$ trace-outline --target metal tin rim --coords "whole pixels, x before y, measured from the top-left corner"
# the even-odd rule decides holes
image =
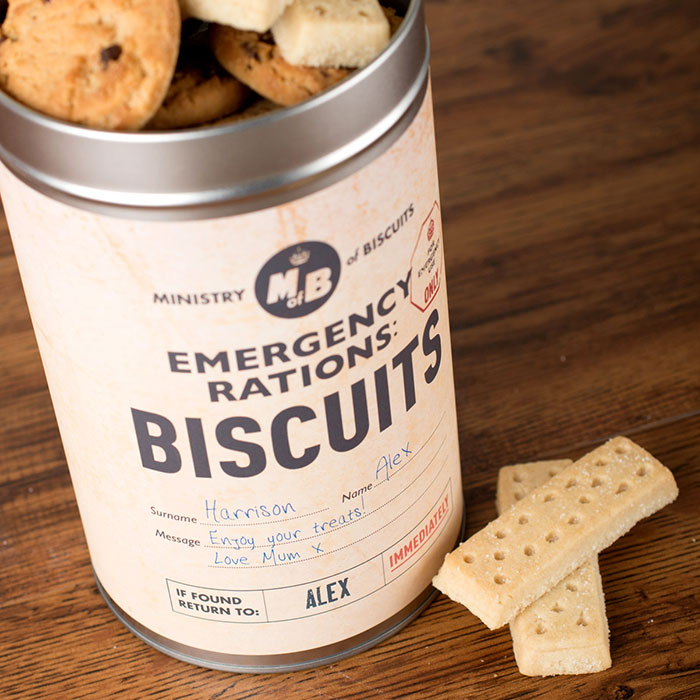
[[[389,132],[419,99],[427,82],[429,47],[421,0],[411,0],[400,28],[384,51],[371,63],[331,89],[296,106],[239,123],[162,132],[118,132],[93,129],[54,119],[31,110],[0,91],[0,157],[17,176],[48,195],[88,208],[104,206],[150,212],[199,208],[198,216],[207,215],[202,206],[220,210],[225,202],[240,212],[240,203],[279,191],[283,200],[262,202],[263,207],[296,197],[296,185],[313,190],[327,185],[322,176],[365,152]],[[262,207],[259,201],[243,210]]]

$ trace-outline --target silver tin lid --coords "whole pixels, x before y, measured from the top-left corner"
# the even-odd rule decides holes
[[[427,82],[429,47],[421,0],[411,0],[398,32],[380,55],[365,68],[358,70],[338,85],[301,104],[238,123],[162,132],[120,132],[92,129],[47,117],[25,106],[0,91],[0,157],[15,174],[40,191],[71,204],[120,216],[144,218],[191,218],[249,211],[296,198],[340,179],[375,156],[381,141],[381,151],[397,138],[418,107]]]

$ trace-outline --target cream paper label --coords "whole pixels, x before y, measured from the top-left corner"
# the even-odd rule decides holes
[[[0,182],[21,273],[96,574],[115,603],[143,626],[173,641],[203,650],[240,655],[270,655],[303,651],[336,643],[372,628],[408,606],[427,586],[460,532],[462,498],[431,99],[429,94],[411,126],[385,154],[344,181],[291,203],[244,215],[186,222],[143,222],[96,215],[56,202],[27,187],[3,168]]]

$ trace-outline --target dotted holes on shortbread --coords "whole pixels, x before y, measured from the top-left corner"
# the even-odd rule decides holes
[[[558,602],[551,608],[552,612],[557,613],[562,612],[564,609]]]
[[[536,626],[536,630],[535,630],[538,635],[542,635],[546,633],[546,629],[544,625],[540,623]]]
[[[615,491],[616,495],[620,495],[628,490],[629,486],[626,482],[621,482],[618,486],[617,490]]]
[[[578,483],[576,479],[572,478],[567,482],[566,487],[568,489],[576,487]]]
[[[542,500],[546,503],[554,501],[556,497],[554,493],[550,492],[544,495]]]
[[[568,524],[573,526],[576,525],[580,524],[581,520],[581,518],[577,515],[573,515],[567,520]]]
[[[579,626],[583,626],[584,627],[588,625],[588,620],[583,616],[585,615],[581,614],[578,619],[576,624]]]
[[[598,488],[602,486],[604,482],[602,478],[598,477],[594,477],[591,482],[591,487],[594,488]]]
[[[495,575],[493,581],[498,585],[503,585],[506,583],[506,579],[504,576],[500,575]]]
[[[529,521],[529,516],[524,514],[518,518],[518,524],[523,525],[527,524]]]
[[[589,497],[588,497],[584,495],[579,498],[579,503],[582,504],[588,504],[591,502]]]
[[[468,564],[474,563],[475,559],[474,555],[470,554],[465,554],[463,557],[463,561]]]
[[[545,539],[548,543],[552,544],[559,540],[559,535],[560,534],[555,531],[551,531],[546,535]]]
[[[525,546],[523,551],[526,556],[531,557],[529,556],[534,556],[536,552],[536,550],[532,545],[529,545]]]

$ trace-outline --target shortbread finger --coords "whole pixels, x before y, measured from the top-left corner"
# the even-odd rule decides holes
[[[551,478],[574,463],[570,459],[542,461],[506,466],[499,469],[497,482],[496,501],[497,512],[501,514],[536,488],[542,485]]]
[[[364,67],[386,46],[390,37],[390,24],[377,0],[355,0],[349,3],[345,0],[295,0],[272,26],[272,33],[284,59],[294,65],[346,67]]]
[[[198,19],[230,26],[240,29],[261,32],[268,31],[272,25],[281,15],[292,0],[180,0],[181,11],[184,17],[193,17]]]
[[[440,590],[472,611],[492,630],[500,627],[593,556],[611,544],[640,520],[673,501],[679,493],[671,472],[647,452],[625,437],[617,437],[589,453],[522,499],[447,556],[433,583]]]
[[[611,664],[608,627],[602,586],[597,557],[592,558],[516,616],[510,623],[515,658],[520,673],[530,676],[591,673],[609,668]],[[501,513],[570,464],[572,460],[557,460],[515,465],[501,468],[498,475],[497,510]]]
[[[566,674],[580,674],[598,672],[611,666],[609,635],[602,584],[598,564],[598,557],[594,556],[547,593],[517,615],[510,623],[514,654],[520,673],[530,676],[546,676]]]

